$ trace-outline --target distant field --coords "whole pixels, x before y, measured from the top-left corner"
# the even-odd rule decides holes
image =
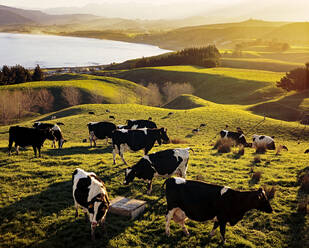
[[[277,72],[286,72],[291,70],[295,68],[304,66],[304,64],[302,63],[289,62],[278,60],[266,58],[222,58],[221,61],[221,66],[224,67],[238,68],[247,69],[261,70]]]
[[[146,212],[136,220],[132,221],[128,219],[108,214],[105,234],[98,227],[96,247],[217,247],[220,241],[219,231],[212,239],[208,234],[212,227],[212,221],[203,223],[187,220],[190,236],[186,237],[179,226],[173,223],[171,227],[171,237],[167,238],[164,232],[166,208],[166,203],[162,187],[163,179],[155,179],[152,196],[147,196],[145,182],[137,179],[129,186],[122,185],[125,167],[118,156],[116,166],[112,165],[111,147],[100,140],[98,148],[89,148],[87,143],[80,143],[88,134],[86,125],[88,121],[108,120],[108,115],[104,110],[109,109],[111,114],[115,116],[117,124],[123,124],[126,119],[147,119],[150,115],[158,125],[167,128],[169,137],[181,139],[186,144],[155,146],[151,152],[178,147],[190,147],[195,151],[190,156],[187,179],[201,178],[207,182],[229,186],[235,189],[243,190],[256,189],[262,185],[272,185],[277,188],[276,197],[270,202],[275,212],[267,214],[254,210],[245,215],[244,219],[234,227],[227,226],[226,247],[309,247],[309,217],[296,212],[298,200],[306,197],[296,183],[297,172],[308,168],[308,155],[302,153],[309,147],[309,131],[302,132],[302,127],[297,124],[274,120],[267,118],[265,122],[251,130],[263,118],[234,107],[212,103],[203,107],[187,110],[172,110],[173,114],[168,117],[170,110],[131,104],[119,105],[86,105],[76,106],[19,124],[30,126],[34,120],[50,119],[51,114],[62,117],[55,120],[65,124],[62,128],[64,136],[68,141],[62,150],[50,149],[50,141],[43,146],[42,158],[33,158],[33,151],[29,148],[18,155],[7,156],[7,144],[8,134],[2,133],[8,130],[7,126],[0,127],[0,188],[0,242],[2,247],[93,247],[94,243],[90,241],[90,225],[85,223],[82,215],[75,220],[71,188],[71,173],[78,167],[94,172],[104,180],[111,199],[118,195],[147,200]],[[253,149],[247,148],[244,156],[240,157],[233,153],[221,154],[212,149],[211,143],[215,142],[215,134],[224,127],[227,123],[232,131],[239,125],[247,135],[248,140],[253,133],[275,135],[278,144],[284,144],[289,148],[289,152],[283,152],[277,156],[272,150],[261,156],[261,163],[254,163],[255,154]],[[125,153],[126,161],[131,165],[139,160],[143,153]],[[257,185],[251,182],[250,169],[262,172],[261,180]],[[202,123],[207,124],[198,134],[193,135],[191,131]],[[89,115],[88,111],[94,111],[97,115]]]
[[[159,67],[139,68],[130,70],[116,71],[112,76],[123,78],[137,83],[146,82],[152,82],[162,84],[169,81],[177,83],[187,82],[191,84],[195,90],[194,95],[213,102],[227,104],[237,104],[244,105],[257,103],[272,99],[282,94],[281,90],[275,86],[275,82],[280,80],[280,79],[284,74],[279,72],[275,72],[255,70],[228,68],[211,68],[207,69],[194,66],[167,66],[165,67]]]

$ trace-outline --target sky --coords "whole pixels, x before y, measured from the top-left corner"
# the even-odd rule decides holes
[[[309,16],[308,12],[309,6],[309,0],[213,0],[0,0],[0,4],[20,8],[41,10],[49,14],[92,14],[105,17],[118,17],[130,19],[178,19],[196,16],[200,16],[207,17],[211,20],[219,21],[239,21],[251,18],[269,21],[309,21]]]
[[[21,7],[31,9],[37,8],[42,9],[46,8],[65,7],[81,7],[86,5],[94,3],[95,4],[106,3],[110,4],[111,3],[115,4],[120,3],[137,3],[157,5],[162,5],[178,3],[186,3],[190,4],[203,3],[207,2],[213,5],[221,5],[241,2],[242,0],[111,0],[64,0],[8,0],[0,0],[0,4],[15,7]]]

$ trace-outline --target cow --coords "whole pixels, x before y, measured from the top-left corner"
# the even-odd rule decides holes
[[[104,185],[103,181],[98,178],[95,173],[91,172],[87,172],[79,168],[77,168],[72,175],[72,192],[76,211],[75,214],[75,218],[79,217],[78,216],[78,207],[81,207],[83,209],[86,220],[88,215],[91,225],[91,234],[93,241],[95,238],[95,234],[94,232],[97,225],[99,224],[103,227],[105,220],[107,212],[109,208],[110,203],[107,191]]]
[[[147,128],[157,128],[157,127],[156,123],[150,120],[127,120],[127,124],[126,128],[128,129],[132,129]]]
[[[109,117],[110,119],[114,119],[115,121],[115,117],[111,115]]]
[[[225,240],[225,232],[226,224],[229,223],[232,227],[241,220],[246,212],[252,209],[256,209],[268,213],[272,213],[272,208],[269,202],[269,198],[274,197],[269,194],[266,194],[262,188],[254,191],[244,191],[242,192],[231,189],[228,187],[208,184],[201,181],[187,180],[183,178],[176,177],[174,178],[170,178],[165,181],[166,187],[167,212],[166,219],[166,234],[170,236],[170,222],[172,219],[177,223],[181,225],[183,230],[186,235],[190,235],[185,225],[185,220],[188,218],[192,220],[203,222],[209,220],[214,219],[214,225],[210,235],[213,236],[217,227],[220,226],[220,231],[223,244]]]
[[[113,132],[112,136],[113,158],[113,164],[115,164],[116,153],[118,153],[122,159],[123,163],[127,165],[126,161],[124,159],[123,155],[126,150],[130,150],[135,152],[144,149],[144,154],[147,155],[154,145],[156,140],[160,146],[162,142],[169,143],[169,138],[167,135],[167,129],[162,128],[158,129],[150,129],[144,128],[142,129],[129,130],[127,129],[118,129]]]
[[[35,122],[33,125],[34,128],[42,130],[46,129],[47,130],[49,129],[53,131],[54,138],[53,139],[49,138],[47,138],[53,142],[52,145],[53,148],[56,148],[56,144],[55,146],[56,140],[58,143],[58,147],[59,149],[63,147],[63,145],[66,141],[63,137],[62,132],[59,126],[56,124],[47,123]]]
[[[94,143],[94,147],[96,147],[96,140],[99,139],[105,139],[106,137],[106,142],[108,142],[108,138],[110,138],[112,137],[112,133],[115,129],[116,131],[116,125],[110,122],[91,122],[87,124],[89,132],[89,135],[90,147],[92,147],[92,142]]]
[[[18,156],[19,150],[19,146],[21,147],[32,146],[33,148],[35,157],[37,157],[37,150],[39,154],[39,158],[41,155],[41,148],[43,144],[46,139],[54,139],[53,131],[49,129],[40,130],[35,128],[22,127],[18,126],[12,126],[9,130],[9,144],[8,148],[9,150],[9,156],[11,153],[11,151],[13,143],[15,142],[16,155],[17,154]]]
[[[91,111],[89,111],[88,114],[95,115],[95,112]]]
[[[135,177],[148,181],[148,189],[147,193],[150,194],[152,190],[152,180],[154,176],[170,177],[171,175],[176,174],[181,177],[185,178],[186,174],[187,166],[189,158],[189,150],[193,150],[190,148],[177,148],[173,149],[169,149],[143,156],[135,165],[130,168],[127,168],[125,172],[125,177],[124,184],[127,185],[134,180]]]
[[[266,149],[273,150],[277,149],[276,148],[275,144],[274,137],[267,136],[263,135],[257,135],[255,134],[251,137],[253,137],[253,140],[252,147],[258,149],[256,148],[262,147]]]
[[[250,146],[249,145],[246,141],[244,134],[239,132],[233,132],[225,130],[221,130],[220,133],[221,138],[225,139],[229,138],[235,141],[236,145],[242,145],[246,147]]]

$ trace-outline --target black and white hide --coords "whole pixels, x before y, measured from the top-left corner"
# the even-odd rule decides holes
[[[95,173],[91,172],[87,172],[79,168],[78,168],[73,172],[72,179],[72,187],[74,203],[76,211],[75,217],[78,217],[78,207],[82,208],[85,214],[86,220],[88,215],[91,225],[91,234],[93,241],[95,238],[94,232],[97,225],[99,224],[103,227],[108,209],[110,204],[109,198],[105,187],[103,181],[98,178]]]
[[[134,180],[135,177],[142,179],[148,182],[148,189],[147,193],[150,194],[152,189],[152,181],[155,176],[168,177],[172,175],[177,175],[184,178],[186,177],[186,173],[189,156],[189,150],[193,150],[190,148],[176,148],[174,149],[169,149],[157,152],[152,154],[146,155],[138,161],[135,165],[130,168],[127,168],[125,172],[125,177],[124,184],[127,185]]]

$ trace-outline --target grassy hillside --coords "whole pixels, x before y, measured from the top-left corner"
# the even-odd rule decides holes
[[[141,68],[130,70],[120,71],[116,71],[113,76],[122,78],[139,83],[151,82],[161,84],[169,81],[177,83],[187,82],[191,84],[195,90],[194,95],[213,102],[227,104],[239,104],[244,105],[257,103],[272,99],[282,94],[282,91],[275,86],[275,82],[279,80],[284,74],[280,73],[265,71],[229,68],[213,68],[207,69],[199,67],[189,66],[172,66],[168,67],[163,67]]]
[[[57,110],[66,106],[66,104],[62,96],[62,92],[64,88],[71,87],[76,88],[80,91],[82,98],[81,103],[90,103],[93,96],[99,96],[104,103],[119,103],[124,100],[129,103],[136,103],[136,94],[135,92],[136,88],[141,88],[141,86],[129,81],[115,78],[89,75],[83,74],[61,74],[57,75],[48,77],[45,81],[37,82],[32,82],[13,85],[5,86],[0,86],[0,91],[5,90],[17,90],[22,91],[26,89],[48,89],[53,95],[55,99],[54,104],[54,109]]]
[[[214,103],[207,101],[195,96],[187,94],[182,94],[174,99],[163,106],[161,107],[168,109],[191,109],[195,108],[208,106]]]
[[[73,202],[71,192],[71,174],[76,167],[97,173],[105,182],[109,194],[112,199],[118,195],[147,200],[147,206],[144,214],[134,221],[111,214],[108,215],[105,234],[98,227],[96,247],[193,247],[217,247],[220,240],[219,232],[211,239],[208,234],[212,227],[212,221],[201,223],[188,220],[187,225],[190,233],[189,237],[184,236],[180,227],[174,224],[171,225],[171,237],[167,238],[164,233],[166,204],[161,187],[164,179],[155,179],[152,196],[146,195],[145,181],[136,180],[129,186],[122,185],[125,166],[117,159],[117,166],[112,166],[111,147],[101,140],[98,148],[89,148],[87,144],[81,143],[82,139],[88,136],[86,122],[108,119],[107,108],[116,118],[116,124],[124,123],[126,119],[152,118],[160,126],[167,127],[170,138],[179,138],[186,143],[179,145],[172,144],[153,147],[152,152],[175,147],[190,147],[194,149],[189,162],[187,178],[192,179],[198,178],[213,183],[241,190],[256,189],[262,185],[274,185],[277,189],[276,195],[271,204],[274,210],[272,215],[253,210],[246,214],[243,220],[234,227],[227,226],[226,247],[307,247],[309,243],[309,217],[296,212],[298,200],[306,197],[296,183],[297,173],[307,167],[308,157],[302,153],[309,147],[308,129],[297,141],[302,129],[298,124],[267,119],[262,125],[250,130],[262,118],[237,108],[213,103],[207,106],[190,110],[173,110],[173,115],[166,117],[171,110],[133,105],[81,105],[50,114],[63,117],[57,120],[66,124],[62,128],[65,137],[68,141],[62,150],[50,149],[50,141],[43,146],[42,158],[33,158],[33,152],[30,148],[18,155],[7,156],[7,134],[0,134],[0,163],[1,167],[0,178],[1,191],[0,210],[0,242],[2,247],[93,247],[94,243],[90,241],[90,225],[85,223],[82,215],[75,220]],[[227,124],[233,129],[240,125],[249,136],[255,133],[275,135],[278,144],[284,144],[289,148],[289,152],[283,152],[277,156],[271,151],[261,156],[261,162],[257,163],[253,162],[254,150],[250,148],[246,149],[244,156],[239,157],[232,153],[220,154],[211,149],[215,134]],[[131,166],[142,156],[142,152],[124,154],[127,161]],[[262,172],[261,180],[257,185],[251,182],[250,169]],[[196,135],[192,135],[191,129],[197,127],[202,123],[208,125]],[[20,125],[30,126],[35,119]],[[95,116],[87,114],[90,110],[97,112]],[[6,131],[9,127],[0,127],[0,132]],[[42,117],[49,120],[49,115]]]

